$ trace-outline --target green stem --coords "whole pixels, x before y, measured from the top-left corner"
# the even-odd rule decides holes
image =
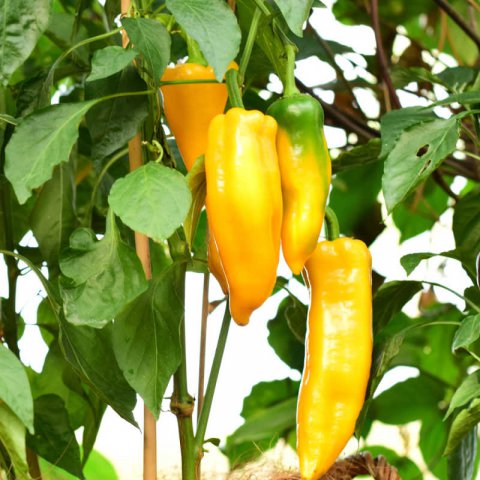
[[[260,21],[262,14],[261,10],[257,7],[254,12],[248,35],[240,62],[239,70],[238,75],[238,81],[240,85],[243,85],[246,71],[251,55],[258,29]]]
[[[338,238],[340,234],[338,220],[334,212],[331,208],[327,206],[325,212],[325,226],[327,238],[328,240],[332,241]]]
[[[182,480],[195,480],[195,460],[196,456],[192,417],[193,411],[193,398],[188,394],[187,377],[186,350],[185,333],[185,319],[183,315],[180,321],[181,363],[174,375],[174,389],[171,402],[171,407],[172,411],[177,417],[177,421],[179,433],[182,459]],[[186,263],[183,263],[182,279],[182,283],[179,287],[182,293],[183,299],[185,299],[185,287]]]
[[[207,424],[210,413],[217,381],[222,360],[225,349],[229,329],[231,322],[231,318],[229,306],[229,301],[227,300],[222,324],[213,361],[206,390],[202,408],[198,420],[197,430],[195,438],[196,447],[199,454],[197,462],[200,462],[203,451],[203,446]]]
[[[480,307],[467,298],[450,288],[441,284],[434,282],[419,280],[419,282],[438,287],[442,288],[450,292],[455,295],[459,298],[466,302],[466,304],[470,305],[473,309],[479,313],[480,313]]]
[[[242,96],[239,88],[238,79],[238,72],[233,69],[229,69],[226,74],[226,80],[229,99],[232,107],[245,108],[242,100]]]
[[[128,153],[128,146],[118,152],[110,158],[111,159],[107,162],[98,176],[93,187],[91,196],[89,204],[85,218],[85,224],[90,226],[92,214],[98,189],[103,179],[103,178],[111,167],[111,166]]]
[[[43,86],[41,94],[44,96],[49,95],[49,90],[53,82],[53,77],[56,67],[67,57],[76,49],[91,43],[108,38],[120,32],[124,28],[121,27],[114,30],[92,37],[85,39],[74,45],[67,50],[61,55],[57,58],[51,67],[48,74]]]
[[[185,37],[187,45],[188,55],[188,63],[193,63],[205,66],[209,65],[208,64],[199,46],[198,42],[197,42],[186,33]]]
[[[465,151],[461,152],[463,153],[467,156],[479,161],[480,161],[480,156],[477,155],[465,150]]]
[[[296,86],[295,76],[294,72],[295,68],[295,57],[296,47],[290,43],[284,46],[287,54],[287,68],[284,87],[284,97],[288,97],[290,96],[300,94],[299,90]]]

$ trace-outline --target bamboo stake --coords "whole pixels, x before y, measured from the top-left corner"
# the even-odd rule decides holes
[[[148,408],[144,404],[144,427],[143,438],[144,442],[143,459],[143,480],[157,480],[157,450],[156,427],[156,421],[153,415]],[[149,243],[148,237],[135,231],[135,242],[137,254],[142,264],[147,280],[151,280],[151,269]],[[141,134],[139,133],[128,143],[129,155],[129,160],[130,172],[143,165],[141,138]],[[123,16],[128,13],[131,5],[131,0],[121,0],[121,15]],[[124,47],[128,44],[128,37],[124,29],[122,32],[122,43]]]

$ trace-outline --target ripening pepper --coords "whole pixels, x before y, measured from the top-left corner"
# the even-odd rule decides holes
[[[187,170],[191,169],[197,157],[205,153],[207,140],[208,126],[215,115],[223,113],[227,102],[227,89],[225,83],[194,83],[188,84],[165,85],[161,86],[164,104],[164,110],[168,125],[175,138]],[[195,63],[186,63],[167,68],[161,80],[165,81],[188,80],[215,80],[215,75],[212,66],[205,66]],[[233,61],[229,68],[239,68]]]
[[[247,111],[242,108],[231,108],[226,114],[216,116],[210,124],[205,162],[207,188],[206,205],[210,227],[218,248],[229,289],[231,314],[236,324],[243,325],[248,323],[251,313],[269,297],[275,285],[280,246],[280,234],[282,213],[281,183],[275,144],[277,125],[274,119],[258,111]]]
[[[318,480],[333,464],[353,434],[357,418],[363,405],[370,372],[372,348],[371,256],[365,244],[358,240],[340,238],[333,241],[323,241],[319,243],[311,257],[307,260],[305,269],[310,286],[310,305],[308,316],[305,363],[297,406],[297,449],[302,480]]]
[[[217,280],[224,294],[228,296],[228,284],[218,250],[215,240],[211,231],[210,233],[208,243],[208,250],[207,252],[209,269],[212,274]]]
[[[307,259],[316,247],[322,226],[331,177],[331,162],[323,131],[324,116],[322,107],[318,101],[309,95],[297,93],[277,100],[269,108],[267,113],[275,118],[278,124],[278,131],[276,141],[280,167],[284,207],[281,238],[283,254],[287,263],[294,274],[299,274],[303,268]]]

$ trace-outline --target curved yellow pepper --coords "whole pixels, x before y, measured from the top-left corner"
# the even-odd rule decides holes
[[[372,305],[371,282],[371,256],[364,242],[347,238],[340,238],[333,241],[320,242],[312,255],[306,262],[306,272],[310,286],[310,306],[308,316],[305,363],[297,408],[297,449],[302,480],[318,480],[333,464],[353,434],[357,418],[363,405],[369,377],[372,352]]]
[[[274,119],[258,111],[247,111],[241,108],[232,108],[226,114],[216,116],[210,124],[205,161],[207,188],[207,213],[211,229],[216,242],[229,287],[231,315],[237,324],[244,325],[248,323],[251,313],[269,297],[274,287],[279,257],[282,210],[281,183],[275,144],[277,125]]]
[[[208,243],[208,250],[207,252],[209,269],[212,274],[217,280],[224,294],[228,296],[228,284],[218,250],[218,248],[211,232],[210,233]]]

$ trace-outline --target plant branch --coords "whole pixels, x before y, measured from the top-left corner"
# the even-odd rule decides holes
[[[446,12],[449,17],[460,27],[463,31],[475,44],[480,51],[480,38],[477,34],[472,28],[446,0],[433,0],[442,10]]]
[[[210,275],[208,272],[204,273],[203,292],[202,304],[201,325],[200,347],[199,362],[199,378],[198,383],[197,406],[197,424],[200,418],[199,414],[203,407],[204,391],[205,362],[206,356],[206,345],[207,327],[207,323],[209,304],[208,300],[209,282]]]
[[[459,196],[453,192],[448,184],[446,183],[439,170],[435,170],[432,175],[433,180],[434,180],[441,189],[450,197],[455,200],[456,203],[459,199]]]
[[[195,442],[198,453],[197,463],[199,463],[203,454],[203,446],[205,438],[205,434],[213,400],[213,397],[225,348],[231,319],[228,299],[225,306],[225,311],[219,336],[206,391],[203,406],[200,412],[195,440]]]
[[[356,109],[361,115],[365,121],[369,121],[368,120],[364,112],[360,107],[358,103],[353,89],[348,81],[345,76],[342,69],[340,68],[335,59],[335,56],[327,41],[325,41],[323,37],[319,35],[315,28],[309,23],[309,25],[312,29],[314,35],[324,49],[326,54],[330,61],[330,64],[334,69],[339,79],[343,84],[346,89],[350,94],[353,100],[353,104]]]
[[[371,13],[373,30],[374,30],[377,47],[377,56],[382,77],[388,91],[391,104],[395,109],[400,109],[401,105],[389,73],[387,59],[384,48],[379,19],[378,8],[378,0],[371,0]]]

